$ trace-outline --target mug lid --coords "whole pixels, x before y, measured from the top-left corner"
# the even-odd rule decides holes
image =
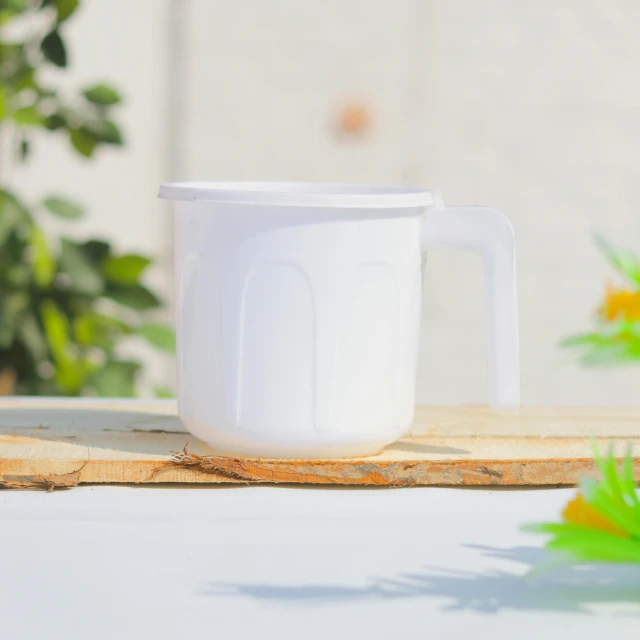
[[[360,208],[413,208],[431,206],[437,199],[432,192],[426,189],[411,187],[367,185],[331,183],[277,182],[170,182],[160,186],[158,198],[186,201],[206,201],[220,203],[232,203],[289,206],[302,206]]]

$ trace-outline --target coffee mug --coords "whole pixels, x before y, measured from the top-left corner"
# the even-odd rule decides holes
[[[417,188],[301,183],[186,182],[162,184],[159,197],[174,201],[175,276],[176,282],[178,396],[180,417],[188,430],[223,454],[239,456],[323,458],[373,455],[409,431],[413,418],[422,289],[422,267],[426,250],[454,247],[476,250],[483,258],[485,271],[490,400],[495,409],[517,410],[519,402],[519,366],[514,234],[509,220],[496,210],[482,207],[445,207],[438,193]]]

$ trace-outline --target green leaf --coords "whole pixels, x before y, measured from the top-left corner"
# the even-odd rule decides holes
[[[612,444],[605,459],[601,457],[595,442],[593,448],[596,461],[602,475],[602,480],[598,482],[592,479],[586,479],[580,484],[584,497],[591,506],[631,535],[640,537],[640,511],[636,507],[638,500],[635,494],[635,482],[633,488],[627,485],[623,477],[623,472],[619,471]]]
[[[630,443],[628,444],[626,454],[623,463],[623,471],[621,479],[622,486],[628,503],[640,514],[640,499],[637,494],[636,489],[636,483],[633,470],[633,460]]]
[[[598,332],[574,336],[564,340],[561,345],[565,347],[582,349],[581,363],[586,366],[610,366],[634,362],[640,359],[640,324],[636,321],[619,320],[604,324]]]
[[[554,536],[551,541],[547,544],[547,548],[569,554],[575,559],[581,561],[639,562],[640,562],[640,544],[637,540],[625,538],[602,530],[586,526],[565,522],[561,523],[538,524],[523,527],[524,531],[536,533],[548,533]]]
[[[97,302],[97,297],[70,290],[67,286],[62,285],[62,295],[57,296],[60,304],[64,304],[65,313],[71,318],[91,313]]]
[[[598,346],[581,357],[581,362],[584,366],[605,367],[624,363],[635,359],[628,344],[622,343],[603,344]]]
[[[159,299],[149,290],[140,284],[131,286],[116,286],[112,285],[107,288],[105,295],[121,305],[139,311],[144,311],[158,307],[161,303]]]
[[[91,261],[97,266],[101,267],[104,261],[109,257],[111,250],[109,243],[101,240],[90,240],[81,245],[84,252]]]
[[[538,524],[526,527],[527,531],[552,534],[552,538],[547,544],[547,548],[561,552],[579,562],[640,562],[640,501],[637,495],[635,479],[633,473],[633,459],[629,448],[620,470],[611,445],[605,458],[600,455],[597,444],[593,442],[594,458],[603,477],[599,480],[589,477],[583,479],[580,483],[581,498],[589,508],[594,510],[616,529],[609,531],[604,529],[601,524],[588,518],[581,524],[566,521],[557,523]]]
[[[67,219],[78,219],[82,217],[84,213],[83,207],[65,198],[54,196],[49,196],[43,202],[43,206],[50,212],[59,217]]]
[[[113,256],[107,259],[103,266],[103,272],[108,280],[120,284],[135,284],[146,267],[151,264],[151,260],[144,256],[133,254],[128,254],[121,256]]]
[[[49,286],[53,280],[55,273],[55,261],[49,248],[45,234],[39,227],[34,226],[31,231],[29,239],[29,243],[32,255],[32,265],[34,280],[37,286],[41,288],[45,288]]]
[[[69,338],[69,327],[67,318],[52,300],[48,299],[41,303],[40,310],[44,331],[56,368],[54,375],[54,380],[64,392],[71,394],[78,393],[85,383],[86,377],[93,367],[87,361],[74,358],[71,353],[71,344]]]
[[[85,361],[74,362],[73,360],[68,359],[64,360],[58,360],[55,364],[56,368],[53,378],[62,391],[70,395],[77,395],[85,384],[86,373],[88,369],[91,369],[91,365]]]
[[[98,395],[102,397],[135,397],[135,382],[136,376],[141,367],[139,363],[131,361],[111,361],[91,375],[90,382],[95,388]]]
[[[640,519],[633,508],[628,505],[622,500],[615,495],[606,490],[606,485],[603,481],[601,485],[592,478],[586,478],[581,481],[580,485],[581,491],[585,499],[589,504],[609,521],[630,534],[640,538]]]
[[[76,340],[81,347],[88,347],[103,341],[97,338],[96,324],[90,315],[85,315],[74,319],[74,332]]]
[[[602,458],[599,453],[597,445],[594,442],[594,455],[603,478],[600,486],[600,490],[609,495],[618,508],[627,508],[624,498],[616,461],[613,450],[612,445],[610,445],[608,454],[606,458]]]
[[[0,3],[0,9],[14,12],[19,13],[24,11],[28,8],[27,0],[2,0]]]
[[[635,338],[640,339],[640,322],[632,320],[621,319],[621,320],[609,322],[603,328],[602,335],[618,336],[628,338]]]
[[[54,29],[54,30],[47,34],[41,42],[41,50],[45,58],[50,62],[59,67],[67,67],[67,55],[64,43],[58,31]]]
[[[22,43],[9,43],[0,39],[0,61],[2,61],[2,70],[3,84],[11,86],[14,81],[14,74],[18,74],[24,67],[28,66],[26,55],[26,46]]]
[[[46,339],[40,326],[33,312],[29,310],[22,316],[18,329],[18,336],[25,345],[30,354],[34,362],[38,363],[48,358],[48,348]]]
[[[117,125],[112,120],[96,120],[94,121],[90,121],[85,124],[85,128],[100,142],[113,145],[119,146],[123,145],[123,137]]]
[[[68,360],[67,352],[69,339],[68,336],[68,324],[66,318],[52,300],[47,299],[42,302],[40,306],[40,311],[43,323],[45,334],[52,354],[56,360]]]
[[[29,302],[29,298],[25,290],[13,293],[3,295],[0,299],[0,348],[8,348],[13,342],[17,327],[19,326],[19,320],[21,315],[27,307]]]
[[[88,101],[94,104],[102,106],[107,106],[117,104],[121,102],[121,97],[115,89],[105,84],[97,84],[83,91],[83,94]]]
[[[65,127],[67,123],[66,118],[62,114],[58,113],[54,113],[46,118],[44,122],[46,128],[51,131],[55,131]]]
[[[55,98],[58,94],[56,90],[38,85],[34,85],[34,89],[40,98]]]
[[[583,334],[567,337],[560,344],[561,347],[592,346],[595,345],[600,345],[607,342],[607,338],[598,333],[593,333]]]
[[[108,351],[118,336],[129,334],[132,332],[131,328],[117,319],[102,314],[94,313],[88,313],[75,319],[74,324],[74,333],[77,341],[80,346],[85,347],[95,346],[100,347]]]
[[[152,345],[158,348],[171,353],[175,353],[176,347],[176,340],[174,331],[170,327],[159,324],[153,324],[149,323],[141,326],[138,330],[139,335]]]
[[[12,116],[16,124],[23,126],[39,126],[44,123],[44,119],[35,106],[31,105],[32,106],[27,106],[14,111]]]
[[[28,7],[27,0],[0,0],[0,25],[3,25],[27,10]]]
[[[79,4],[79,0],[55,0],[55,2],[57,13],[57,19],[58,23],[62,22],[66,20],[74,13],[77,8]]]
[[[22,223],[30,223],[30,218],[29,213],[25,206],[19,201],[15,195],[8,191],[0,188],[0,247],[4,246],[12,232]]]
[[[9,81],[15,93],[17,93],[25,89],[34,87],[35,75],[35,69],[29,65],[23,66],[13,74]]]
[[[103,278],[98,270],[83,248],[83,246],[76,243],[67,238],[62,238],[61,243],[60,266],[61,271],[65,272],[71,279],[71,290],[88,295],[98,295],[102,293],[104,286]]]
[[[3,273],[4,280],[10,287],[23,288],[27,286],[31,278],[31,271],[26,264],[14,264],[7,266]]]
[[[623,538],[592,530],[588,530],[580,536],[573,536],[565,537],[559,534],[546,545],[549,550],[563,551],[572,555],[579,561],[598,562],[640,562],[640,544],[636,541]]]
[[[175,393],[170,389],[165,387],[154,387],[154,397],[162,399],[175,399]]]
[[[630,281],[635,287],[640,287],[640,260],[633,251],[616,248],[599,234],[595,236],[595,241],[602,252],[616,270]]]
[[[84,128],[70,129],[69,131],[69,135],[72,146],[82,155],[85,157],[91,157],[99,141],[97,137],[89,130],[83,127]]]
[[[5,104],[4,93],[1,86],[0,87],[0,119],[1,121],[4,117],[5,113]]]

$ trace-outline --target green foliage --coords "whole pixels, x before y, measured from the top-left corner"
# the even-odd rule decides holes
[[[139,329],[139,334],[144,338],[152,345],[170,353],[174,353],[176,348],[175,334],[171,329],[163,325],[157,324],[144,324]]]
[[[636,254],[630,250],[617,248],[602,236],[598,234],[595,237],[596,243],[604,255],[610,263],[621,275],[625,277],[632,286],[640,289],[640,260]]]
[[[611,562],[640,563],[640,503],[633,474],[633,459],[629,451],[619,469],[611,448],[605,459],[595,449],[596,459],[602,478],[598,481],[592,478],[582,480],[579,498],[568,505],[562,522],[526,526],[525,530],[532,532],[551,534],[552,538],[547,544],[547,548],[562,555],[566,561],[589,562]]]
[[[43,201],[43,205],[48,211],[61,218],[72,220],[81,218],[84,212],[81,206],[65,198],[61,197],[50,196]]]
[[[128,285],[132,285],[136,284],[142,273],[151,262],[150,259],[144,256],[128,254],[121,256],[111,256],[104,261],[103,265],[104,273],[111,282]]]
[[[17,125],[30,126],[41,126],[43,123],[43,118],[35,106],[31,105],[15,110],[12,115],[13,119]]]
[[[176,396],[170,389],[163,387],[156,387],[154,391],[155,398],[166,399],[172,399]]]
[[[160,306],[161,302],[155,294],[144,286],[139,284],[124,286],[110,285],[104,294],[122,306],[139,312],[151,310]]]
[[[88,121],[85,126],[85,133],[90,134],[99,143],[121,146],[124,144],[122,135],[119,129],[115,123],[109,120],[101,119],[103,120],[98,120]]]
[[[116,89],[105,83],[98,83],[85,88],[74,97],[64,97],[55,89],[41,82],[41,70],[48,66],[64,68],[68,65],[68,55],[63,32],[66,22],[75,12],[79,4],[78,0],[44,0],[38,3],[15,0],[1,0],[0,5],[0,25],[27,14],[40,13],[39,21],[44,25],[40,32],[29,32],[22,41],[5,41],[0,33],[0,122],[11,119],[23,138],[20,144],[20,154],[26,158],[30,144],[30,129],[44,127],[51,131],[66,132],[72,148],[85,157],[90,157],[100,145],[123,145],[123,137],[119,128],[110,116],[111,108],[121,103],[122,97]]]
[[[92,156],[95,149],[99,142],[96,136],[87,129],[83,127],[79,128],[69,129],[69,139],[74,149],[83,156],[88,158]]]
[[[614,322],[599,322],[596,331],[569,337],[561,342],[561,346],[571,348],[579,352],[581,365],[588,366],[608,367],[632,363],[640,359],[640,321],[630,321],[622,319]]]
[[[59,67],[67,67],[67,55],[64,43],[57,29],[56,28],[44,37],[41,43],[41,50],[47,60]]]
[[[59,23],[66,20],[74,13],[77,8],[79,4],[79,0],[55,0],[54,5],[55,3],[57,14],[57,20]]]
[[[113,360],[92,375],[92,383],[99,395],[105,397],[135,397],[135,378],[140,368],[140,364],[132,361],[119,361]]]
[[[118,92],[113,88],[104,84],[97,84],[83,91],[83,95],[88,101],[98,105],[105,106],[114,105],[121,102],[121,98]]]
[[[55,275],[55,262],[48,245],[47,238],[41,228],[33,226],[30,232],[29,242],[31,250],[31,263],[34,283],[40,289],[48,287],[51,283]]]
[[[607,260],[624,279],[628,288],[617,289],[609,288],[601,307],[597,313],[595,330],[587,333],[570,336],[561,342],[562,347],[571,349],[577,354],[582,365],[592,367],[609,367],[632,363],[640,361],[640,258],[632,251],[615,247],[599,234],[595,239],[598,246]]]
[[[51,215],[64,225],[84,217],[84,207],[62,194],[49,194],[39,202],[28,202],[4,184],[0,173],[0,370],[11,369],[16,375],[16,394],[98,395],[108,397],[133,397],[141,368],[140,363],[123,357],[121,349],[127,341],[141,340],[164,352],[175,351],[175,336],[170,328],[152,321],[147,313],[160,307],[162,301],[141,281],[152,261],[148,256],[119,252],[102,239],[80,240],[48,234],[39,219]],[[47,67],[65,68],[70,63],[64,37],[66,22],[78,8],[79,0],[0,0],[0,24],[38,12],[41,32],[29,31],[22,41],[5,41],[0,31],[0,141],[15,140],[14,164],[28,161],[34,132],[43,131],[70,142],[70,149],[88,159],[107,146],[122,146],[124,138],[112,112],[123,101],[119,91],[105,83],[88,85],[72,97],[45,83],[42,71]],[[170,397],[170,390],[156,389],[158,396]]]

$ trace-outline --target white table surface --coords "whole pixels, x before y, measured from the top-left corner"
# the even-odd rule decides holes
[[[241,486],[192,488],[80,487],[55,493],[0,491],[0,625],[2,639],[64,639],[185,638],[246,639],[531,638],[639,638],[640,629],[640,568],[608,567],[557,570],[534,580],[522,576],[544,556],[541,537],[519,532],[521,523],[555,518],[572,490],[497,491],[429,488],[393,489],[347,489]]]

